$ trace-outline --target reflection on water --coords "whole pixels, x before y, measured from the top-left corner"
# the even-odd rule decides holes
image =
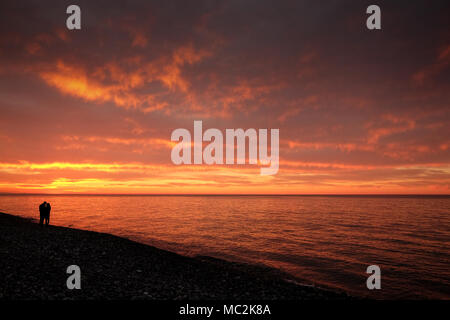
[[[280,196],[37,196],[0,196],[0,211],[27,217],[38,218],[38,206],[44,199],[52,204],[51,224],[111,233],[133,239],[184,254],[194,255],[198,254],[263,264],[281,269],[298,277],[304,282],[341,289],[354,294],[376,297],[407,298],[421,297],[450,299],[449,243],[450,237],[450,197],[390,197]],[[374,292],[366,289],[366,267],[372,264],[380,265],[382,271],[381,290]]]

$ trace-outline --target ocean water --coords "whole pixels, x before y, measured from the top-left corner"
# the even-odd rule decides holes
[[[354,295],[378,298],[427,298],[450,299],[450,197],[418,196],[125,196],[1,195],[0,200],[0,211],[26,217],[38,218],[38,205],[45,200],[52,204],[51,224],[110,233],[128,238],[187,255],[207,255],[224,259],[264,265],[280,269],[295,276],[303,283],[345,291]],[[381,269],[381,290],[368,290],[366,286],[366,268],[370,265],[378,265]]]

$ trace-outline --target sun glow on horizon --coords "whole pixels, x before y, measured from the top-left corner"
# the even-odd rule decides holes
[[[406,188],[405,184],[414,185],[414,180],[419,184],[418,177],[381,179],[369,182],[358,180],[353,181],[338,179],[339,173],[349,170],[361,170],[365,172],[386,170],[386,167],[352,167],[318,163],[294,163],[288,162],[285,167],[281,161],[280,172],[274,176],[260,176],[257,167],[242,166],[190,166],[160,165],[137,163],[73,163],[67,162],[33,163],[23,161],[18,163],[0,163],[0,174],[19,175],[27,178],[22,181],[0,182],[0,192],[5,193],[36,192],[51,193],[128,194],[388,194],[448,194],[448,187],[437,182],[420,188]],[[399,168],[389,168],[391,170],[410,172],[426,169],[433,173],[449,174],[450,166],[440,166],[431,164],[428,168],[416,166]]]

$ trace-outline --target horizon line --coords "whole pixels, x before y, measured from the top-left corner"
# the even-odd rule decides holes
[[[281,193],[278,194],[274,193],[257,193],[253,194],[249,193],[181,193],[28,193],[18,192],[16,193],[12,192],[0,192],[0,196],[27,195],[32,196],[36,195],[45,196],[433,196],[450,197],[450,194],[430,193],[310,193],[289,194]]]

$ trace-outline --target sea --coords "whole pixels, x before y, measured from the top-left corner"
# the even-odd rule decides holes
[[[300,283],[345,292],[351,295],[379,299],[450,299],[450,196],[413,196],[371,195],[344,196],[308,195],[302,196],[278,195],[61,195],[0,195],[0,211],[18,216],[39,219],[38,205],[44,201],[50,202],[52,207],[50,223],[55,225],[109,233],[189,256],[209,256],[222,259],[276,268],[293,277]],[[380,289],[369,289],[367,285],[367,268],[373,264],[380,268]]]

